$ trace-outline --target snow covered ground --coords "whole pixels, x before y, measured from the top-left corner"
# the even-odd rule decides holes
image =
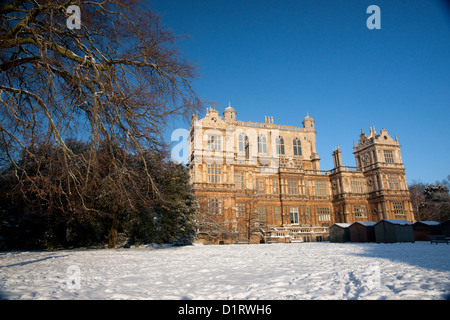
[[[47,252],[30,252],[26,251],[0,252],[0,296],[4,299],[267,299],[273,300],[291,299],[450,299],[450,245],[443,244],[433,245],[428,242],[385,244],[370,243],[366,244],[318,242],[314,243],[209,246],[200,245],[165,248],[144,247],[112,250],[70,250]]]

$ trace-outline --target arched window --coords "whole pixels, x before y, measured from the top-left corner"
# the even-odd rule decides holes
[[[299,138],[295,138],[293,141],[293,146],[294,156],[300,156],[302,155],[301,146],[301,142]]]
[[[284,155],[285,154],[284,141],[283,137],[280,136],[276,138],[276,153]]]
[[[261,134],[258,137],[258,153],[263,154],[267,154],[267,144],[265,135]]]
[[[245,155],[246,159],[249,159],[250,151],[250,145],[248,136],[243,132],[241,132],[238,137],[238,152],[242,154],[243,153],[245,152]]]

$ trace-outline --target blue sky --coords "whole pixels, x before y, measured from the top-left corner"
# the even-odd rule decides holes
[[[450,174],[450,50],[450,7],[445,1],[317,0],[238,0],[155,0],[146,2],[163,17],[163,23],[178,35],[187,35],[191,37],[178,41],[184,56],[198,66],[200,77],[192,84],[202,100],[215,102],[218,110],[222,111],[230,102],[237,112],[237,119],[264,122],[264,116],[272,116],[277,124],[300,126],[307,112],[315,119],[317,135],[317,150],[321,158],[321,170],[332,169],[332,148],[340,145],[344,165],[354,166],[353,141],[357,142],[362,128],[367,134],[372,125],[378,131],[385,127],[392,136],[396,133],[401,145],[408,183],[416,181],[435,182]],[[381,29],[369,30],[365,24],[370,15],[366,13],[368,6],[374,4],[381,8]],[[188,124],[175,124],[188,129]]]

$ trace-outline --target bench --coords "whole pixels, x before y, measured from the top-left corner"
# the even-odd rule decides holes
[[[433,243],[439,244],[437,243],[444,243],[449,244],[450,240],[450,238],[446,237],[443,235],[429,235],[428,237],[430,241],[431,245]]]

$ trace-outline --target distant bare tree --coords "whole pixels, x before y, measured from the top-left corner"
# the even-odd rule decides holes
[[[414,183],[409,186],[409,190],[411,195],[411,200],[415,219],[419,221],[429,220],[440,221],[446,220],[450,218],[450,196],[448,187],[450,180],[448,176],[446,181],[445,179],[435,184],[426,185],[422,183]]]
[[[35,176],[43,175],[37,150],[46,144],[55,146],[61,151],[55,159],[63,164],[65,169],[60,171],[60,177],[52,177],[52,184],[60,191],[54,193],[63,198],[67,193],[76,193],[85,210],[91,209],[85,201],[86,192],[92,191],[88,186],[95,177],[93,166],[99,163],[95,158],[100,148],[108,149],[110,170],[109,182],[111,197],[117,199],[117,210],[113,215],[118,215],[123,207],[134,207],[127,187],[131,178],[122,167],[128,161],[124,154],[133,154],[140,156],[147,179],[147,188],[153,196],[159,193],[146,166],[145,151],[159,152],[167,148],[163,138],[164,129],[170,118],[176,116],[188,117],[200,104],[190,83],[196,76],[196,67],[183,59],[175,46],[176,36],[162,26],[160,19],[155,13],[133,0],[12,0],[0,5],[0,101],[1,115],[0,130],[1,164],[13,165],[16,179],[24,183],[33,183],[20,161],[24,152],[35,165]],[[79,136],[86,141],[93,152],[75,153],[66,143],[66,138]],[[71,14],[66,12],[69,5],[79,6],[81,14],[81,29],[69,29],[66,23]],[[125,152],[116,152],[113,146],[117,146]],[[67,183],[63,191],[61,180]]]

